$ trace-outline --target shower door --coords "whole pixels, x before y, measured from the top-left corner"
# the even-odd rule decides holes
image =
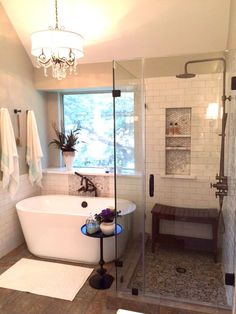
[[[116,209],[119,210],[122,206],[122,199],[130,201],[129,208],[125,208],[125,216],[117,218],[117,222],[121,224],[123,228],[123,232],[116,237],[116,278],[117,290],[128,291],[132,291],[132,287],[130,284],[134,268],[137,263],[141,263],[140,274],[140,284],[139,289],[143,290],[144,280],[143,274],[144,232],[145,198],[145,162],[144,155],[145,151],[144,146],[144,111],[143,72],[143,60],[135,60],[133,61],[113,62],[113,97],[114,119],[114,143],[115,149],[114,168]],[[138,293],[137,289],[132,293]]]

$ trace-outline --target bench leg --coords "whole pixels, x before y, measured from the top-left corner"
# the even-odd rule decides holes
[[[217,250],[218,240],[217,242],[218,236],[218,221],[214,222],[212,224],[212,230],[213,240],[212,238],[213,244],[213,248],[214,260],[216,264],[217,262]]]
[[[152,217],[152,253],[156,252],[155,251],[155,243],[159,234],[159,225],[160,221],[156,214],[153,214]]]

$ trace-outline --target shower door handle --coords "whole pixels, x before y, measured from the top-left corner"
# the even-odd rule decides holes
[[[152,174],[150,174],[149,179],[149,196],[152,197],[154,196],[154,175]]]

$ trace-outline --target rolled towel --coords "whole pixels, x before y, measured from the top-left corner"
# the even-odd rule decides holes
[[[19,183],[19,167],[18,154],[16,144],[15,137],[8,109],[4,108],[0,108],[0,127],[1,149],[1,170],[3,174],[2,182],[3,188],[8,190],[12,198],[14,197],[18,189]]]
[[[34,113],[33,111],[28,111],[27,118],[27,145],[26,160],[29,167],[29,179],[32,185],[35,183],[36,184],[41,187],[42,186],[41,182],[42,178],[42,172],[41,159],[43,155],[39,138],[37,125]]]

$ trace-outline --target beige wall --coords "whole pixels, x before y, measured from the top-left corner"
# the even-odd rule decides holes
[[[54,90],[68,90],[83,89],[104,87],[108,87],[112,86],[112,62],[105,63],[82,64],[78,64],[77,69],[77,75],[70,75],[68,74],[66,79],[60,81],[52,78],[49,69],[48,77],[45,77],[42,69],[35,69],[34,77],[35,81],[35,88],[39,90],[47,90],[45,91]]]
[[[62,119],[62,115],[61,117],[62,112],[61,107],[61,97],[60,93],[48,93],[47,96],[47,102],[48,122],[48,143],[50,143],[55,137],[55,133],[52,126],[55,123],[59,128],[61,127]],[[60,151],[52,146],[49,146],[49,157],[48,166],[51,167],[59,167],[61,166],[61,162],[62,156]]]
[[[77,69],[78,75],[68,75],[66,79],[59,81],[52,78],[49,70],[48,77],[45,77],[42,69],[35,69],[34,74],[35,85],[36,89],[47,91],[54,90],[61,91],[65,90],[92,89],[112,87],[112,60],[111,62],[84,64],[78,64]],[[219,53],[214,53],[178,56],[173,57],[151,58],[145,59],[145,68],[144,75],[147,79],[149,77],[166,76],[173,76],[183,71],[185,62],[195,59],[201,59],[217,57],[222,57],[224,52],[217,52]],[[135,60],[122,61],[118,61],[124,68],[130,72],[132,77],[141,77],[140,68],[141,70],[139,59],[133,59]],[[210,62],[203,65],[202,64],[192,65],[191,70],[197,73],[212,73],[221,71],[219,64]]]
[[[230,17],[229,27],[228,38],[227,49],[236,49],[236,35],[235,37],[236,31],[236,0],[231,0]]]
[[[144,78],[156,77],[169,76],[174,76],[179,73],[183,73],[184,69],[184,65],[187,61],[199,59],[203,59],[214,58],[223,56],[223,52],[216,52],[212,53],[208,52],[210,53],[198,54],[185,55],[173,56],[162,57],[156,58],[146,58],[144,62]],[[195,73],[202,74],[221,72],[222,69],[220,64],[216,62],[210,62],[208,63],[198,63],[194,65],[189,66],[188,70]],[[118,62],[135,77],[141,77],[141,69],[140,64],[137,60],[139,59],[133,59],[135,60],[122,61]]]
[[[0,62],[0,107],[7,108],[9,111],[15,132],[17,132],[16,123],[16,117],[13,111],[15,108],[22,111],[20,115],[21,135],[21,144],[18,148],[20,167],[20,173],[23,174],[27,172],[27,169],[25,161],[26,147],[26,110],[34,110],[39,129],[39,133],[42,145],[44,155],[43,164],[45,167],[47,164],[47,124],[46,103],[44,94],[35,90],[33,83],[33,68],[31,63],[16,33],[8,19],[1,5],[0,6],[0,37],[1,35],[0,46],[1,55]]]

